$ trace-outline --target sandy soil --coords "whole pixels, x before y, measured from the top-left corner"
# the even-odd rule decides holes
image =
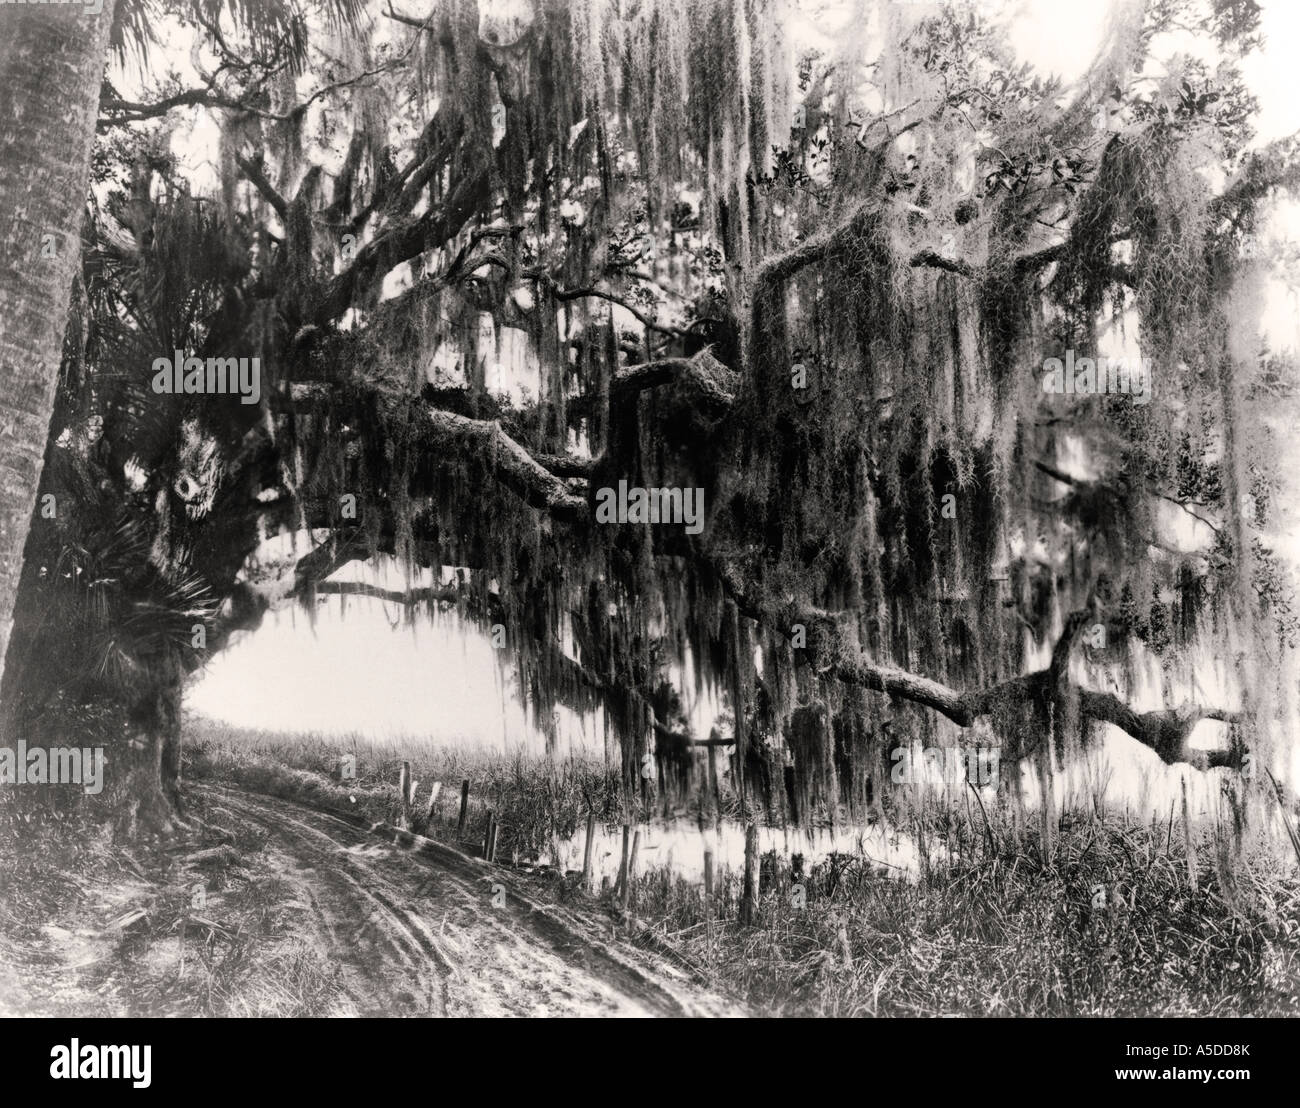
[[[612,937],[609,919],[536,902],[506,873],[448,847],[411,836],[399,836],[416,849],[399,846],[345,820],[287,801],[209,785],[196,788],[212,812],[222,810],[267,830],[266,858],[311,907],[307,923],[342,966],[344,989],[354,1014],[396,1016],[720,1015],[735,1011],[735,1005],[696,986],[680,970]]]

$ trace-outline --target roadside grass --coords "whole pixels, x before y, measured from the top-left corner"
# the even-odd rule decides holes
[[[701,980],[770,1015],[1204,1016],[1300,1014],[1300,881],[1294,857],[1249,834],[1235,846],[1215,827],[1192,833],[1093,810],[1061,812],[1050,857],[1044,853],[1033,822],[1006,810],[973,814],[964,807],[930,804],[908,811],[905,826],[926,857],[915,879],[888,876],[865,854],[833,853],[813,865],[769,851],[761,859],[758,925],[738,923],[743,877],[738,867],[720,867],[707,905],[702,886],[663,866],[639,866],[632,879],[626,914],[618,887],[586,897],[636,941],[692,969]],[[402,760],[419,783],[412,829],[473,851],[482,843],[489,807],[502,823],[497,862],[530,873],[538,894],[562,901],[579,894],[576,877],[547,864],[549,843],[581,834],[589,808],[610,828],[621,822],[616,775],[598,759],[567,761],[432,746],[416,738],[381,741],[251,732],[195,719],[189,726],[187,774],[396,823],[401,811],[396,781]],[[471,781],[468,825],[461,836],[456,824],[461,780]],[[421,812],[433,780],[443,783],[439,802],[428,822]],[[340,756],[356,757],[356,779],[340,779]]]
[[[759,927],[743,928],[733,923],[725,903],[738,900],[736,888],[725,894],[721,922],[708,922],[700,891],[642,877],[633,893],[637,912],[656,921],[670,940],[762,1010],[781,1015],[961,1015],[1004,1016],[1275,1015],[1300,1013],[1300,882],[1243,859],[1234,904],[1226,901],[1213,873],[1200,872],[1194,889],[1179,850],[1150,828],[1102,820],[1062,832],[1054,860],[1044,860],[1033,837],[983,856],[933,863],[928,876],[916,881],[882,878],[861,859],[838,856],[815,868],[805,885],[806,907],[799,908],[787,873],[777,877],[761,896]],[[650,896],[636,899],[647,884]]]
[[[7,1016],[311,1016],[337,1014],[342,1003],[338,968],[301,925],[308,906],[295,903],[258,833],[216,811],[202,812],[199,830],[163,847],[117,842],[100,806],[32,796],[21,805],[0,805],[0,1014]]]
[[[187,721],[185,776],[226,782],[274,796],[350,811],[375,821],[397,824],[401,813],[397,784],[402,761],[409,761],[416,788],[413,829],[434,838],[482,843],[490,810],[500,822],[497,858],[544,863],[550,856],[552,837],[570,838],[585,826],[587,812],[593,809],[612,825],[621,820],[617,772],[593,756],[550,763],[518,753],[483,752],[461,747],[437,747],[416,738],[375,739],[243,730],[199,718]],[[462,781],[471,783],[464,835],[457,832]],[[355,757],[355,777],[344,780],[340,766],[344,754]],[[443,784],[432,814],[427,807],[433,782]]]

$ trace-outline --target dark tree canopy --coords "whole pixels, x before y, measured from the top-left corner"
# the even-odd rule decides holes
[[[1260,264],[1244,250],[1264,204],[1296,177],[1293,143],[1250,151],[1252,104],[1234,64],[1259,23],[1253,1],[1119,3],[1101,54],[1067,87],[1015,59],[996,20],[971,7],[866,3],[829,52],[802,46],[798,5],[775,0],[457,1],[355,14],[349,29],[311,9],[287,31],[241,26],[216,6],[183,18],[198,41],[199,86],[171,79],[131,100],[105,85],[94,206],[44,485],[85,507],[34,527],[18,636],[29,662],[6,673],[9,710],[32,720],[62,704],[104,703],[105,726],[167,735],[174,781],[181,677],[281,598],[305,600],[342,564],[386,552],[456,581],[418,598],[503,627],[530,702],[601,708],[621,748],[628,797],[646,789],[641,759],[653,752],[665,804],[693,788],[707,748],[681,711],[686,689],[716,691],[731,715],[725,743],[754,802],[806,822],[878,800],[898,740],[972,727],[1007,760],[1066,756],[1112,724],[1168,761],[1239,767],[1247,750],[1270,762],[1296,700],[1289,584],[1266,540],[1277,453],[1267,415],[1293,403],[1289,367],[1259,348]],[[261,359],[262,401],[152,393],[150,364],[173,353]],[[1045,392],[1049,359],[1127,356],[1149,366],[1148,393]],[[704,524],[602,521],[602,489],[702,489]],[[220,187],[204,193],[172,153],[171,134],[196,107],[219,124]],[[1218,66],[1175,57],[1154,80],[1145,62],[1176,22],[1218,43]],[[313,536],[288,575],[256,559],[261,540],[285,530]],[[1130,705],[1133,682],[1158,664],[1168,707],[1141,713]],[[1223,750],[1196,753],[1186,739],[1203,717],[1232,724]],[[1197,696],[1208,649],[1227,700]]]

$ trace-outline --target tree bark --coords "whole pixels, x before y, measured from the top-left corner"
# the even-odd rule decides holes
[[[110,0],[98,15],[88,14],[82,6],[3,6],[0,10],[0,235],[0,457],[0,676],[9,641],[24,548],[35,504],[53,405],[73,276],[81,257],[80,239],[100,91],[114,7]]]
[[[176,829],[181,813],[182,706],[185,668],[177,650],[168,649],[147,664],[148,679],[130,713],[132,758],[129,763],[122,806],[117,818],[119,831],[127,838],[134,838],[142,832],[169,835]]]

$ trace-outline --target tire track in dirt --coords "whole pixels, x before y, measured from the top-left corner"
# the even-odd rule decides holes
[[[303,893],[312,908],[313,919],[325,939],[330,957],[341,966],[343,988],[361,1016],[401,1015],[424,1016],[445,1015],[445,992],[435,956],[407,918],[373,894],[337,856],[286,822],[228,795],[215,807],[261,827],[268,833],[269,858],[283,871],[284,878]],[[390,970],[378,977],[372,971],[377,964]],[[326,839],[335,850],[343,850],[336,842]]]
[[[424,850],[402,850],[346,819],[282,799],[203,784],[195,791],[212,805],[267,831],[267,854],[283,868],[285,879],[303,889],[330,955],[341,963],[344,988],[359,1014],[428,1016],[545,1015],[713,1015],[734,1012],[736,1006],[690,985],[674,970],[652,965],[643,951],[606,941],[595,921],[536,902],[515,888],[509,875],[438,844],[423,842]]]

